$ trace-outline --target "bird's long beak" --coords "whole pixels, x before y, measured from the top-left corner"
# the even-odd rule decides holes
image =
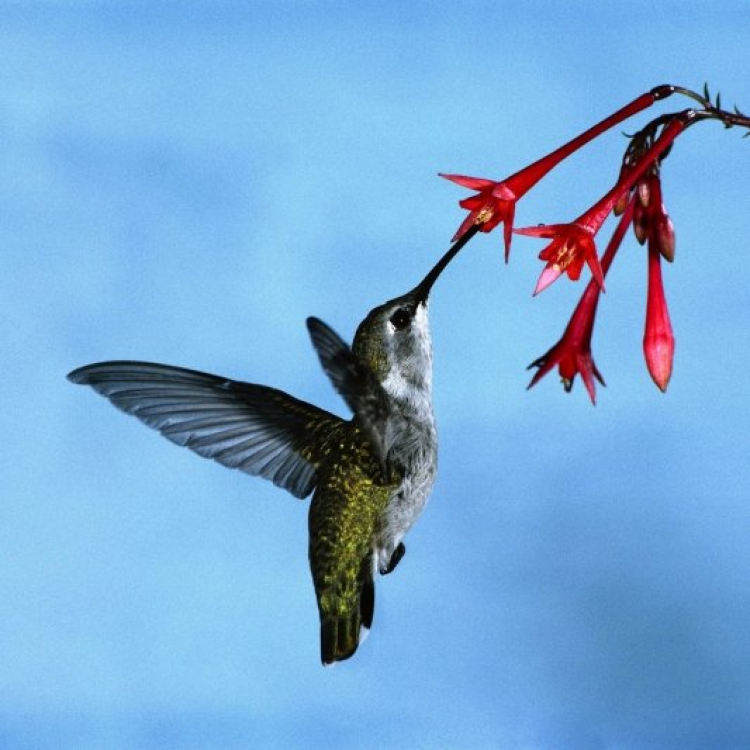
[[[474,235],[479,230],[476,225],[469,228],[461,238],[455,242],[428,273],[412,292],[420,302],[426,302],[432,287],[437,279],[447,266],[463,247]]]

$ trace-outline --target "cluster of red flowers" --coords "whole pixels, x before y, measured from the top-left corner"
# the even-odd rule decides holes
[[[573,281],[580,277],[585,262],[593,276],[574,311],[561,339],[528,367],[538,368],[530,383],[530,388],[557,365],[566,392],[571,389],[575,377],[579,372],[593,404],[596,397],[594,378],[605,384],[592,358],[591,339],[600,294],[604,289],[604,279],[628,228],[632,224],[636,237],[648,250],[648,291],[643,349],[649,373],[658,387],[664,392],[671,377],[674,341],[661,275],[661,258],[673,261],[675,248],[675,232],[662,200],[660,165],[670,150],[673,142],[687,127],[703,119],[719,119],[727,128],[736,125],[750,128],[750,120],[737,110],[733,113],[722,110],[718,99],[713,105],[706,89],[703,96],[684,88],[666,85],[652,89],[556,150],[506,179],[499,181],[453,174],[440,174],[445,178],[477,192],[459,203],[469,213],[454,236],[453,241],[470,240],[469,232],[490,232],[502,223],[504,227],[505,261],[509,259],[512,233],[551,240],[538,256],[545,264],[533,293],[537,295],[565,273]],[[703,109],[689,109],[656,118],[630,139],[617,183],[599,200],[572,222],[513,228],[516,203],[560,162],[604,132],[673,93],[683,94],[700,103]],[[622,216],[601,259],[597,253],[595,237],[612,212]]]

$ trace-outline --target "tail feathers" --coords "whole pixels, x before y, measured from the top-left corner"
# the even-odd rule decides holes
[[[348,659],[356,652],[360,641],[360,630],[361,624],[358,612],[348,617],[343,617],[335,619],[329,619],[321,623],[321,658],[324,666],[331,666],[336,662]]]
[[[366,632],[364,636],[360,635],[363,641],[372,626],[374,612],[375,596],[375,591],[373,578],[370,574],[364,582],[360,598],[360,606],[361,626]]]
[[[332,666],[335,662],[347,660],[355,653],[360,643],[366,639],[372,625],[374,610],[375,594],[374,583],[372,573],[368,571],[362,587],[359,599],[359,606],[354,608],[351,612],[338,616],[327,615],[321,618],[321,658],[324,666]]]

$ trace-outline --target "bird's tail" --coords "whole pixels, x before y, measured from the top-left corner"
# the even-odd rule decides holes
[[[375,592],[374,587],[372,557],[368,555],[362,563],[359,581],[361,585],[358,599],[348,611],[332,611],[324,612],[321,608],[321,658],[324,666],[331,666],[336,662],[348,659],[355,653],[360,643],[364,641],[369,633],[373,620]]]

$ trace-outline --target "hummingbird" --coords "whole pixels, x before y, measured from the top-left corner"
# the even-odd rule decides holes
[[[325,667],[352,657],[372,626],[375,598],[374,577],[391,573],[405,554],[403,538],[422,513],[435,480],[437,464],[437,434],[432,402],[432,347],[428,315],[428,297],[435,281],[466,240],[456,242],[412,291],[373,308],[357,328],[351,349],[333,329],[314,316],[307,319],[308,332],[323,369],[354,415],[348,421],[272,387],[244,382],[181,367],[140,361],[107,361],[77,368],[66,376],[73,383],[90,386],[121,410],[132,415],[173,442],[228,467],[268,479],[301,500],[314,492],[308,514],[310,567],[319,611],[321,660]]]

